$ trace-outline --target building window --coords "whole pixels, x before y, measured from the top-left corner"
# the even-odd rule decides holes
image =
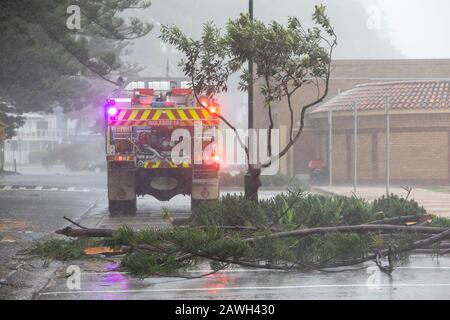
[[[48,130],[48,121],[36,121],[36,129],[39,130]]]

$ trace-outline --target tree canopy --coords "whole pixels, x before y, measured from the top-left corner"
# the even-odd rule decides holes
[[[176,26],[162,26],[161,36],[164,41],[174,46],[186,56],[179,62],[184,73],[189,76],[196,96],[203,95],[210,97],[228,91],[227,81],[231,74],[240,73],[240,90],[248,90],[249,85],[254,85],[263,98],[264,103],[256,108],[256,113],[265,108],[269,119],[268,127],[267,154],[270,160],[252,164],[249,150],[255,150],[238,138],[247,155],[249,174],[257,181],[262,168],[267,168],[277,159],[285,155],[298,139],[302,133],[306,111],[321,102],[327,96],[331,67],[331,58],[337,43],[337,38],[323,5],[317,5],[312,16],[314,24],[313,28],[304,28],[297,17],[289,17],[286,26],[275,21],[268,24],[242,13],[239,18],[228,21],[225,34],[222,36],[220,29],[212,22],[205,22],[201,38],[196,40],[187,36]],[[274,126],[272,103],[287,99],[287,107],[291,118],[287,145],[281,146],[277,154],[273,154],[271,137]],[[314,101],[293,105],[292,96],[306,86],[310,90],[311,85],[317,89],[317,97]],[[249,60],[253,61],[256,71],[252,78],[245,66]],[[236,129],[226,118],[220,118],[238,134]],[[294,130],[294,119],[300,119],[300,127]],[[256,190],[260,184],[255,180]]]
[[[21,123],[20,113],[34,111],[50,111],[56,104],[67,110],[79,109],[90,103],[98,90],[91,87],[91,79],[101,78],[111,85],[117,85],[118,74],[135,68],[123,62],[119,56],[126,44],[126,40],[131,40],[145,35],[151,30],[152,26],[133,17],[126,19],[123,15],[128,8],[147,8],[151,3],[141,0],[79,0],[75,4],[80,8],[80,28],[68,28],[67,23],[73,13],[67,8],[75,3],[66,0],[5,0],[0,3],[0,41],[2,45],[2,54],[0,58],[0,118],[9,125],[9,136]]]

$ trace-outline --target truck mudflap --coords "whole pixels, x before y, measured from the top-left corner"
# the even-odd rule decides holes
[[[219,184],[218,180],[216,181],[194,181],[192,187],[192,193],[191,195],[192,199],[199,200],[214,200],[219,198]]]
[[[134,200],[136,199],[135,180],[135,171],[108,171],[108,196],[109,200],[116,200],[121,201]]]

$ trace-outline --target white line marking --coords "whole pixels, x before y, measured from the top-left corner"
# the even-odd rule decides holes
[[[37,187],[29,186],[15,186],[13,189],[13,186],[0,186],[0,191],[10,190],[19,191],[57,191],[78,192],[89,192],[92,190],[85,188],[87,189],[77,189],[74,187],[64,188],[52,187],[48,187],[46,188],[42,186],[35,186]]]
[[[240,287],[208,288],[176,288],[172,289],[168,288],[162,289],[149,289],[115,290],[103,290],[81,291],[62,291],[46,292],[38,293],[41,295],[76,294],[110,293],[129,293],[152,292],[189,292],[187,291],[201,292],[214,290],[215,291],[228,291],[251,290],[272,290],[301,289],[334,288],[368,287],[367,284],[331,284],[329,285],[310,285],[288,286],[258,286]],[[419,283],[417,284],[380,284],[379,287],[450,287],[450,283],[446,284],[425,284]]]
[[[450,269],[450,267],[447,267],[442,266],[438,267],[397,267],[394,269]]]

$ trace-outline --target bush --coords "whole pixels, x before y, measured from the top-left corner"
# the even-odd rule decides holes
[[[218,201],[206,202],[199,206],[192,218],[192,223],[195,225],[216,226],[214,225],[231,226],[257,226],[266,225],[268,222],[268,218],[266,214],[259,204],[246,199],[243,195],[231,195],[227,194]]]
[[[377,217],[377,219],[387,218],[408,215],[417,215],[426,214],[426,210],[421,206],[413,199],[406,199],[403,197],[393,194],[392,193],[389,197],[383,196],[373,202],[373,212]]]
[[[27,249],[26,253],[32,256],[35,256],[44,259],[50,259],[64,261],[79,259],[85,256],[84,249],[91,245],[93,243],[89,240],[82,240],[68,241],[57,239],[52,239],[47,241],[34,243],[31,248]]]
[[[429,225],[435,227],[439,227],[450,228],[450,220],[449,218],[441,217],[434,217]]]
[[[260,200],[257,204],[248,200],[242,195],[226,195],[216,202],[202,204],[198,209],[192,219],[192,224],[210,226],[214,225],[268,227],[276,224],[283,227],[289,228],[329,226],[345,224],[350,225],[366,223],[377,219],[373,212],[371,203],[358,198],[338,196],[331,197],[317,194],[312,194],[302,188],[295,188],[286,193],[280,194],[272,198]]]
[[[333,197],[317,194],[312,194],[302,188],[296,187],[286,193],[280,194],[272,198],[261,200],[257,203],[248,200],[242,195],[226,195],[217,202],[202,204],[191,221],[195,225],[214,225],[267,227],[273,224],[288,228],[332,226],[341,225],[353,225],[362,224],[385,218],[407,215],[419,215],[426,214],[426,210],[415,201],[411,199],[406,199],[393,194],[388,197],[383,196],[372,203],[358,197],[331,196]]]

